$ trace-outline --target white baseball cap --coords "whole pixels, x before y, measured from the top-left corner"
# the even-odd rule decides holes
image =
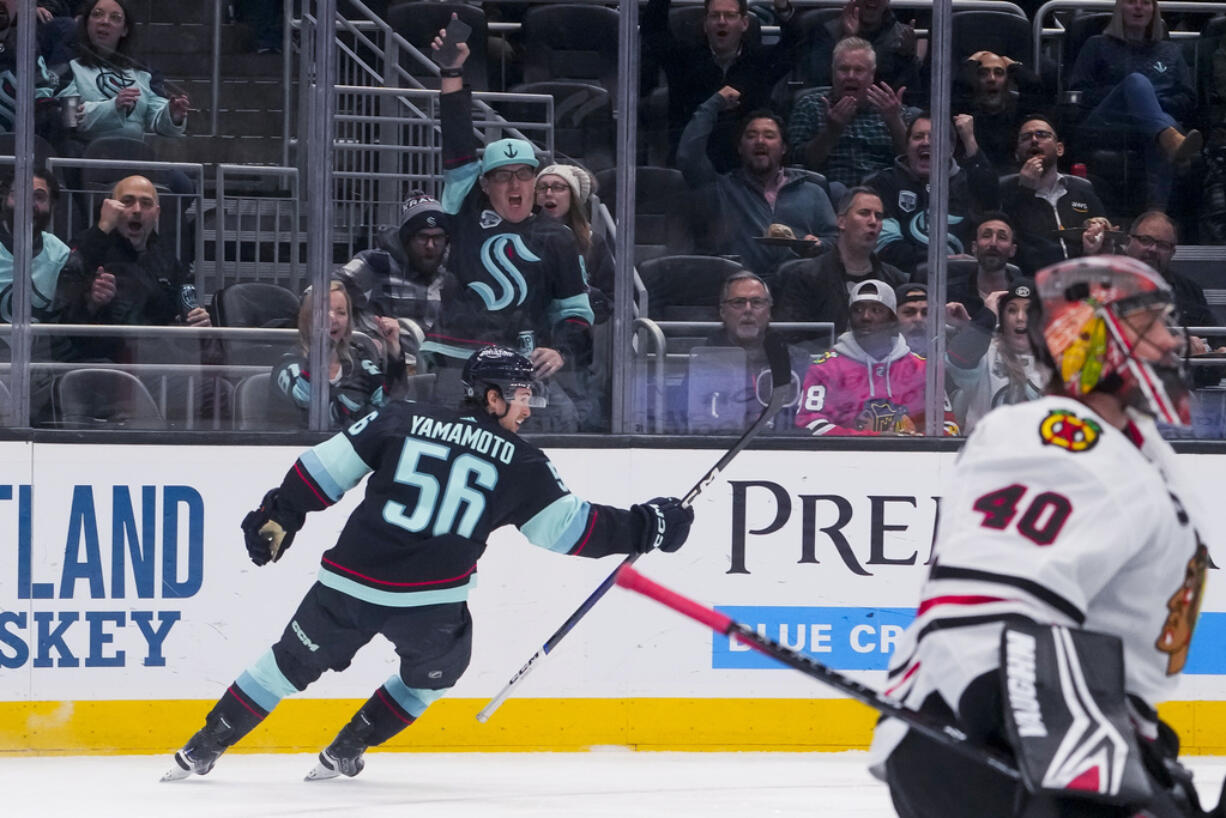
[[[887,307],[893,314],[897,315],[897,302],[894,289],[883,281],[875,279],[869,279],[856,284],[853,288],[849,303],[849,307],[861,302],[870,301],[880,303]]]

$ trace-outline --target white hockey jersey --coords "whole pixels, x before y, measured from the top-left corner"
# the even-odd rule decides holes
[[[917,709],[935,690],[955,713],[968,683],[999,666],[1001,621],[1020,615],[1031,620],[1114,634],[1123,640],[1126,690],[1152,706],[1169,696],[1184,665],[1200,605],[1208,554],[1195,525],[1207,521],[1190,479],[1180,477],[1178,459],[1148,418],[1135,413],[1127,431],[1111,426],[1083,403],[1062,397],[1049,397],[995,410],[981,420],[959,455],[950,490],[942,504],[934,564],[922,590],[917,616],[900,641],[891,661],[886,693]],[[878,726],[872,753],[874,766],[884,760],[906,732],[904,724],[888,719]]]

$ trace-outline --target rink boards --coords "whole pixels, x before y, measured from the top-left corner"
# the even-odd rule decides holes
[[[282,562],[257,569],[246,558],[238,522],[282,476],[300,450],[280,447],[88,446],[2,442],[0,457],[0,753],[159,752],[182,744],[223,689],[279,636],[360,494],[360,487],[334,508],[312,516]],[[640,597],[615,588],[523,683],[486,726],[473,717],[618,562],[565,558],[531,546],[513,529],[492,538],[470,600],[475,622],[474,661],[456,688],[390,746],[426,750],[570,750],[607,744],[663,749],[847,749],[867,746],[875,714],[799,673],[779,667]],[[954,453],[748,451],[698,499],[691,541],[677,555],[652,554],[637,563],[642,572],[870,684],[880,685],[893,643],[911,618],[930,550],[937,505]],[[720,454],[713,450],[558,449],[550,452],[568,486],[584,498],[623,506],[657,495],[682,494]],[[362,651],[345,674],[328,674],[302,696],[286,701],[242,745],[246,750],[309,750],[321,745],[395,668],[394,652],[381,638]],[[1223,753],[1226,743],[1226,586],[1213,570],[1185,678],[1165,711],[1192,752]],[[1184,454],[1203,486],[1226,486],[1226,458]]]

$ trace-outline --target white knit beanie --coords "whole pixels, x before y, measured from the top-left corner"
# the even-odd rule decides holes
[[[588,171],[576,165],[552,164],[537,172],[537,181],[547,175],[555,175],[564,179],[572,190],[573,205],[582,206],[586,204],[593,188],[593,180]]]

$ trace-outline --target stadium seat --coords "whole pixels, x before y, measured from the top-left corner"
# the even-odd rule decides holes
[[[226,327],[275,328],[296,328],[300,297],[284,287],[264,282],[241,282],[222,288],[215,293],[213,302],[215,325]]]
[[[616,94],[619,34],[619,18],[617,10],[599,5],[563,3],[531,7],[524,17],[521,32],[523,51],[523,78],[525,82],[567,81],[592,83],[600,86],[611,94]]]
[[[1016,60],[1028,62],[1033,47],[1031,25],[1025,17],[1008,11],[982,10],[955,10],[951,17],[951,49],[954,66],[958,65],[971,55],[981,50],[987,50],[997,54],[1009,56]]]
[[[722,282],[730,275],[743,269],[740,264],[723,257],[694,255],[658,256],[643,262],[637,270],[648,292],[644,313],[653,320],[712,321],[718,319],[718,304]]]
[[[615,140],[615,125],[612,100],[607,90],[589,83],[556,81],[528,83],[513,87],[510,92],[551,95],[554,99],[554,159],[569,159],[594,172],[612,167],[616,162]],[[540,112],[539,106],[510,102],[500,106],[501,112],[509,121],[527,121]]]
[[[414,0],[388,8],[386,20],[390,26],[429,59],[431,52],[430,44],[440,29],[447,27],[453,13],[473,29],[467,41],[471,53],[465,66],[465,79],[475,91],[489,91],[488,62],[488,25],[484,11],[478,7],[464,3],[432,2],[425,0]],[[428,88],[435,89],[439,87],[438,76],[429,71],[416,59],[408,55],[401,55],[400,65]]]
[[[165,423],[160,410],[145,385],[135,376],[125,371],[102,368],[90,368],[70,371],[61,376],[55,385],[55,403],[60,425],[65,428],[81,429],[98,428],[152,429],[165,429]]]
[[[675,39],[681,42],[700,42],[704,36],[703,27],[705,16],[705,8],[703,4],[689,4],[685,5],[673,5],[669,11],[669,26]],[[751,13],[748,18],[749,26],[744,36],[743,42],[750,46],[760,45],[762,39],[761,22],[757,15]]]
[[[247,376],[236,385],[234,397],[234,426],[236,430],[289,430],[305,428],[305,415],[274,390],[270,372]]]
[[[636,169],[635,234],[635,265],[657,256],[693,253],[697,244],[691,209],[693,196],[679,169],[641,166]],[[615,216],[617,198],[615,168],[595,173],[601,200]]]

